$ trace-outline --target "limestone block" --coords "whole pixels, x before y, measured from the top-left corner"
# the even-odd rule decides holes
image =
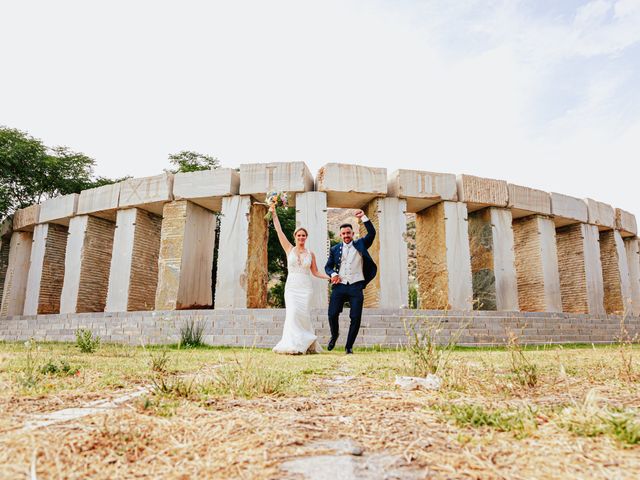
[[[33,241],[24,308],[24,315],[59,313],[60,309],[60,300],[65,272],[65,256],[68,232],[67,227],[52,223],[36,224],[33,235]]]
[[[111,312],[124,311],[146,311],[154,309],[158,278],[158,262],[160,243],[162,218],[149,212],[139,209],[131,208],[118,211],[111,262],[109,282],[105,311]]]
[[[41,204],[39,220],[40,223],[53,223],[68,226],[70,218],[76,214],[79,194],[72,194],[55,197],[47,200]]]
[[[176,310],[209,307],[213,306],[212,293],[212,274],[215,239],[216,217],[212,212],[186,200],[179,200],[165,204],[163,214],[158,271],[158,280],[155,304],[156,310]]]
[[[637,234],[637,225],[636,220],[634,215],[628,212],[618,208],[616,208],[615,211],[616,224],[616,228],[621,232],[622,237],[635,237]]]
[[[631,294],[631,312],[633,315],[640,316],[640,243],[637,237],[632,238],[625,238],[624,241],[629,275]]]
[[[172,190],[173,188],[174,175],[166,173],[157,176],[128,179],[120,183],[120,187],[119,208],[135,207],[148,211],[157,215],[162,215],[163,208],[164,204],[172,200],[173,196]]]
[[[121,183],[106,185],[82,191],[79,195],[77,213],[78,215],[91,214],[99,217],[108,219],[113,221],[116,217],[116,211],[118,207],[120,194]]]
[[[40,210],[40,204],[35,204],[28,207],[15,211],[13,218],[13,229],[16,231],[33,231],[34,227],[39,222]]]
[[[598,231],[596,226],[579,223],[558,228],[556,233],[562,304],[564,312],[598,315],[604,314],[604,293]]]
[[[314,183],[313,178],[308,168],[304,162],[276,162],[272,163],[250,164],[240,164],[240,195],[250,195],[259,202],[264,202],[266,193],[272,191],[289,193],[289,199],[292,206],[295,202],[295,193],[300,192],[304,192],[313,190]]]
[[[237,171],[231,168],[221,168],[217,169],[176,174],[174,178],[173,195],[176,200],[185,199],[212,211],[217,212],[221,210],[222,197],[238,194],[240,182],[240,176]],[[265,201],[263,197],[261,201]]]
[[[549,193],[539,190],[512,184],[508,184],[508,205],[511,210],[513,218],[520,218],[527,215],[536,214],[551,215],[551,197]]]
[[[326,193],[322,192],[307,192],[296,194],[296,228],[303,227],[307,229],[309,234],[307,240],[306,245],[309,250],[314,253],[318,269],[322,272],[326,263],[328,256],[329,242],[327,230],[327,204]],[[327,281],[313,277],[312,281],[313,283],[313,292],[311,302],[311,308],[327,308],[328,304],[328,298]]]
[[[106,219],[87,215],[82,215],[71,218],[65,258],[65,273],[60,303],[60,313],[104,312],[106,301],[115,227],[114,223]]]
[[[369,250],[370,255],[378,267],[378,273],[365,289],[364,294],[364,308],[397,308],[408,305],[408,261],[406,235],[406,200],[397,198],[374,199],[365,209],[365,213],[375,226],[377,234],[373,243]],[[366,235],[366,227],[361,222],[360,227],[360,238]]]
[[[507,207],[508,203],[508,193],[507,182],[501,180],[497,180],[467,175],[457,175],[457,190],[458,200],[467,204],[468,211],[471,212],[488,206]]]
[[[557,251],[555,233],[555,227],[552,221],[546,217],[535,215],[515,220],[513,224],[515,257],[519,306],[522,311],[541,312],[558,312],[562,311]]]
[[[396,170],[388,177],[388,196],[406,199],[408,213],[415,213],[431,206],[443,200],[457,201],[457,187],[455,175],[451,174],[412,170]]]
[[[32,247],[32,233],[16,231],[11,236],[10,247],[8,250],[8,263],[3,286],[2,301],[0,309],[0,315],[4,316],[19,315],[23,315],[29,267]]]
[[[473,295],[466,207],[464,203],[444,201],[416,214],[417,277],[420,305],[422,309],[440,309],[471,310]]]
[[[628,312],[631,306],[631,287],[624,243],[618,230],[608,230],[600,232],[600,252],[602,267],[602,272],[604,283],[604,303],[605,311],[610,314],[624,314]]]
[[[551,211],[555,225],[558,227],[578,223],[588,223],[588,209],[586,203],[581,199],[551,192],[550,197],[551,195]]]
[[[514,242],[511,211],[507,209],[487,208],[469,214],[469,237],[474,300],[474,309],[485,310],[518,311],[518,304],[517,279],[515,268]]]
[[[267,225],[264,219],[266,208],[260,205],[252,205],[251,196],[233,196],[223,198],[220,228],[220,240],[215,297],[215,309],[234,308],[262,308],[266,307],[267,261],[266,249],[267,237]]]
[[[615,228],[616,223],[615,218],[615,211],[610,205],[590,199],[585,199],[584,202],[586,203],[588,211],[588,223],[599,226],[599,230],[607,230]]]
[[[387,196],[387,174],[386,169],[349,164],[328,163],[319,170],[316,179],[316,190],[326,192],[328,205],[332,208],[361,208],[375,198]]]

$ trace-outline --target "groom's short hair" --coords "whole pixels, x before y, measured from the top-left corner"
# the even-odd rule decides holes
[[[353,229],[352,225],[348,223],[345,223],[339,226],[340,230],[343,228],[347,228],[347,227],[353,230]]]

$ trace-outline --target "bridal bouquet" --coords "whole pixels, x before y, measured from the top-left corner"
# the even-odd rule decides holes
[[[275,205],[275,207],[288,207],[288,197],[286,192],[277,192],[273,191],[267,193],[265,201],[267,205],[272,206],[270,205]],[[269,211],[265,216],[265,220],[271,221],[272,217],[272,213]]]

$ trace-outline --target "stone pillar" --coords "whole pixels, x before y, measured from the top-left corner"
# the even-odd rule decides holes
[[[117,215],[110,271],[108,291],[105,310],[109,312],[124,311],[148,311],[154,309],[156,292],[158,280],[158,263],[162,217],[137,208],[131,208],[118,211]]]
[[[515,266],[514,241],[511,210],[491,207],[474,212],[469,215],[469,231],[474,300],[474,309],[485,310],[515,311],[519,309],[516,271]]]
[[[631,294],[631,312],[633,315],[640,316],[640,243],[637,237],[633,238],[628,238],[624,240],[629,274]]]
[[[514,243],[519,306],[522,311],[545,312],[562,312],[562,304],[560,292],[560,281],[555,233],[555,227],[552,220],[544,216],[533,215],[513,221]]]
[[[23,232],[15,231],[11,237],[7,269],[3,289],[2,303],[0,310],[0,315],[4,316],[15,315],[22,315],[24,310],[27,282],[32,246],[33,236],[32,232]]]
[[[65,271],[65,256],[68,232],[68,227],[51,223],[45,223],[34,226],[33,241],[24,310],[24,315],[51,314],[60,312],[60,301]]]
[[[65,273],[60,304],[60,313],[102,312],[105,308],[108,286],[115,224],[108,220],[88,215],[80,215],[70,219],[69,230],[65,260]]]
[[[327,230],[327,204],[326,193],[322,192],[306,192],[296,194],[296,228],[303,227],[307,229],[309,234],[306,244],[307,248],[315,254],[318,271],[323,272],[328,256],[329,242]],[[328,292],[327,281],[315,278],[313,278],[313,294],[311,300],[311,308],[327,308],[328,304]]]
[[[406,200],[388,197],[373,200],[365,207],[364,212],[374,225],[377,232],[375,239],[368,251],[378,267],[378,273],[364,291],[364,308],[397,308],[408,305],[408,261],[406,237]],[[360,237],[366,236],[366,227],[360,223]]]
[[[420,303],[422,309],[442,309],[471,310],[473,296],[466,205],[463,203],[444,201],[416,214],[417,275]]]
[[[158,283],[155,304],[156,310],[171,310],[204,308],[213,306],[212,291],[212,271],[215,240],[216,216],[210,211],[186,200],[181,200],[164,204],[160,249],[158,264]]]
[[[557,228],[556,234],[562,303],[564,312],[604,315],[604,295],[598,231],[598,226],[582,223]]]
[[[600,252],[602,267],[602,273],[604,284],[604,305],[606,313],[622,314],[626,313],[629,309],[631,305],[631,287],[629,279],[629,273],[624,244],[619,231],[615,230],[606,230],[600,232]]]
[[[267,209],[262,205],[252,205],[250,196],[236,196],[222,198],[222,205],[220,231],[220,243],[218,253],[218,261],[215,308],[219,309],[238,308],[265,308],[267,300],[268,265],[267,260],[267,223],[264,219]]]

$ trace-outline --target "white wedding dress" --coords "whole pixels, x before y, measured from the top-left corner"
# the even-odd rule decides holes
[[[295,354],[318,353],[322,350],[318,342],[311,322],[310,307],[310,302],[313,291],[311,269],[312,257],[310,252],[306,250],[298,257],[295,247],[290,250],[287,259],[288,276],[286,281],[284,296],[285,300],[286,316],[281,339],[272,350],[277,353]]]

